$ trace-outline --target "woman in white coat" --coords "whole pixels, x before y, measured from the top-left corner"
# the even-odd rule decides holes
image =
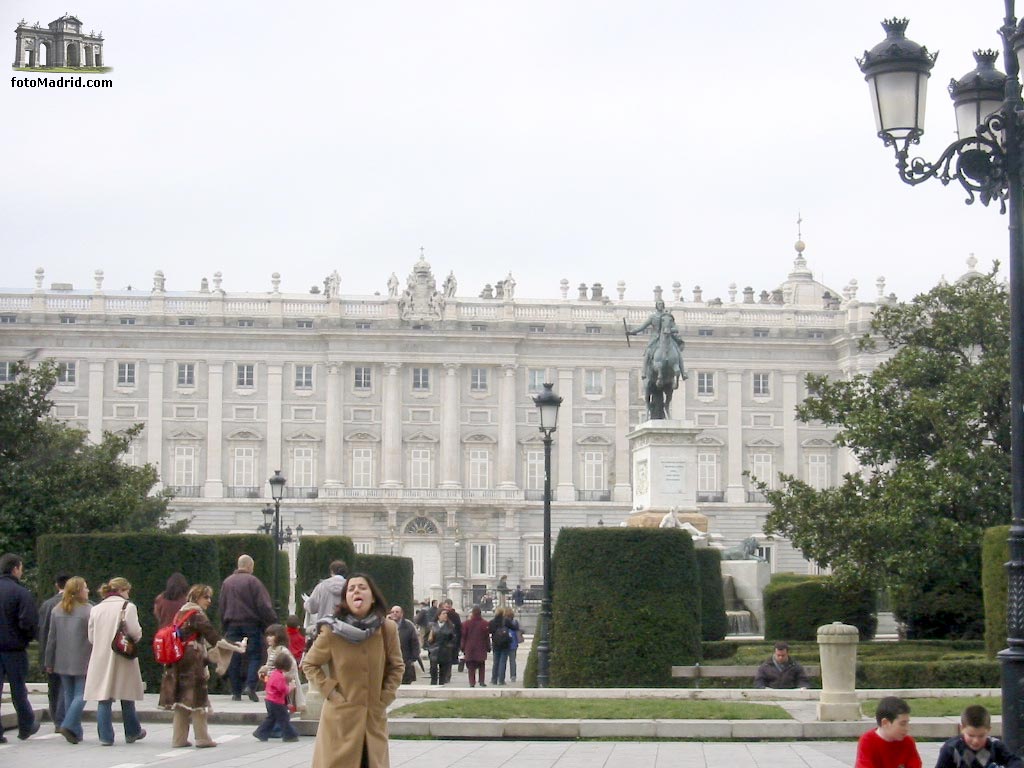
[[[143,700],[144,690],[138,659],[127,659],[113,652],[111,644],[119,626],[123,609],[128,635],[137,642],[141,639],[142,631],[136,606],[129,601],[131,585],[126,579],[117,576],[100,587],[101,602],[92,608],[89,618],[88,634],[92,647],[86,678],[84,699],[97,702],[97,724],[99,741],[104,747],[114,744],[114,732],[112,720],[112,706],[115,699],[120,701],[126,743],[132,743],[145,737],[146,733],[142,728],[136,712],[135,702]]]

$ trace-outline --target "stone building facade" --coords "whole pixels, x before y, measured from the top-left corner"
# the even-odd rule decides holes
[[[16,52],[13,66],[34,68],[43,67],[103,67],[103,34],[82,33],[82,22],[74,16],[64,15],[48,24],[45,29],[36,22],[31,26],[22,19],[15,30],[16,40]]]
[[[622,282],[614,299],[598,284],[571,292],[565,279],[556,298],[530,299],[516,295],[512,275],[473,298],[458,295],[453,274],[440,287],[422,255],[400,290],[393,276],[384,295],[345,296],[335,272],[320,293],[283,294],[275,272],[268,293],[226,294],[220,272],[196,291],[167,291],[163,274],[156,273],[152,290],[108,291],[98,270],[92,290],[57,284],[45,289],[43,269],[37,270],[34,290],[0,292],[0,379],[14,360],[55,358],[62,374],[54,394],[57,417],[88,430],[93,439],[142,421],[146,427],[125,460],[158,464],[163,484],[174,489],[173,514],[203,533],[256,529],[270,495],[267,479],[278,468],[287,477],[282,524],[313,533],[348,535],[361,551],[413,557],[419,597],[459,584],[467,596],[494,589],[501,575],[526,588],[541,584],[543,448],[532,397],[547,380],[563,398],[553,456],[553,527],[619,525],[631,511],[632,490],[627,435],[645,416],[640,374],[642,343],[627,348],[622,321],[636,327],[651,313],[654,295],[627,300]],[[781,470],[824,488],[857,467],[826,427],[794,421],[794,408],[805,396],[806,373],[846,376],[871,370],[880,358],[857,347],[885,287],[880,279],[876,301],[861,301],[854,282],[837,295],[813,279],[799,244],[793,269],[772,292],[730,289],[725,299],[706,300],[698,286],[686,297],[678,283],[662,293],[685,341],[686,379],[674,402],[673,418],[689,420],[703,430],[698,438],[698,507],[724,546],[760,535],[768,508],[747,473],[771,481]],[[786,542],[761,538],[773,569],[806,572],[814,568]]]

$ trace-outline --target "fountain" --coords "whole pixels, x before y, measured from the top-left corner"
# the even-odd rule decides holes
[[[757,629],[755,617],[742,600],[737,596],[734,578],[732,574],[722,574],[725,611],[729,626],[728,635],[752,635],[757,634]]]

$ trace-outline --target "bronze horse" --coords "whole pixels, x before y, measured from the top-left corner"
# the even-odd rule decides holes
[[[681,356],[678,348],[672,337],[672,326],[665,322],[659,335],[659,339],[646,374],[646,389],[645,396],[649,420],[670,419],[670,406],[674,391],[685,378]]]

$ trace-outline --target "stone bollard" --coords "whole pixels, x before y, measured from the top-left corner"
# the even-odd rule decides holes
[[[860,706],[855,692],[856,686],[855,680],[858,637],[858,628],[838,622],[818,627],[817,634],[821,663],[822,690],[817,708],[817,720],[822,721],[855,721],[861,719]]]
[[[300,719],[319,721],[323,705],[323,697],[319,690],[313,687],[311,683],[307,683],[305,706],[304,712],[300,715]]]

